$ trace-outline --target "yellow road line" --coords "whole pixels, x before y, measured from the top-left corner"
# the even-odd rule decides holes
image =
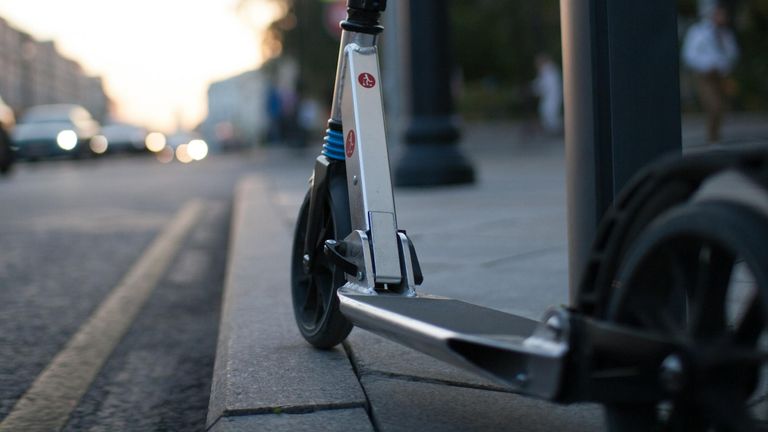
[[[13,431],[56,431],[62,428],[110,354],[121,339],[152,292],[179,249],[184,239],[200,217],[205,207],[203,201],[193,200],[184,205],[110,294],[37,378],[23,396],[19,399],[11,412],[0,424],[0,432]]]

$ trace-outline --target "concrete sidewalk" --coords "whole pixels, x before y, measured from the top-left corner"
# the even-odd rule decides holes
[[[374,430],[379,431],[486,431],[508,430],[531,431],[604,431],[601,407],[594,405],[560,406],[507,393],[499,386],[356,328],[342,346],[328,352],[313,350],[300,336],[294,324],[290,302],[289,257],[293,226],[317,149],[299,152],[282,149],[266,149],[254,153],[255,174],[244,179],[238,188],[230,249],[229,266],[215,373],[207,424],[210,431]],[[472,158],[479,173],[476,185],[428,189],[396,189],[399,228],[407,229],[417,249],[426,280],[419,292],[448,296],[536,319],[551,305],[568,303],[564,177],[564,153],[560,140],[514,139],[518,132],[503,125],[468,128],[464,142],[472,145]],[[749,129],[750,136],[767,131]]]

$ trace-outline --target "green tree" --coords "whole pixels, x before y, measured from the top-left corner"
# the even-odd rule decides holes
[[[455,58],[463,76],[464,90],[457,104],[465,117],[504,118],[520,114],[528,109],[527,105],[530,99],[527,93],[528,85],[535,76],[534,59],[538,53],[547,53],[559,63],[561,49],[560,45],[559,0],[523,1],[469,0],[455,0],[450,3]]]
[[[468,117],[505,118],[523,113],[528,109],[525,89],[535,75],[534,58],[540,52],[549,53],[558,63],[561,56],[559,0],[519,1],[475,0],[452,0],[446,4],[450,7],[454,58],[464,82],[464,89],[458,104],[461,113]],[[330,100],[339,42],[327,31],[324,16],[328,1],[312,0],[268,0],[283,2],[288,12],[280,19],[272,23],[265,39],[270,46],[282,46],[282,54],[296,58],[300,67],[300,81],[304,93],[323,100]],[[735,100],[737,108],[756,110],[768,110],[768,0],[727,0],[727,6],[732,10],[736,32],[742,51],[741,59],[734,75],[738,90]],[[697,0],[679,0],[679,11],[684,23],[697,19]]]
[[[269,44],[277,46],[280,56],[287,56],[297,60],[299,67],[299,90],[305,95],[319,99],[330,101],[335,73],[336,62],[339,42],[328,30],[324,21],[326,8],[330,7],[328,3],[315,0],[280,0],[285,3],[287,11],[285,15],[271,24],[265,37]],[[273,69],[273,65],[268,64],[266,69]]]
[[[744,9],[736,12],[735,20],[737,36],[741,45],[741,57],[734,75],[738,88],[737,95],[737,108],[749,110],[768,110],[768,0],[751,0],[750,2],[743,4]]]
[[[451,6],[453,37],[456,59],[463,71],[464,78],[469,82],[484,80],[490,77],[504,84],[517,84],[529,80],[535,72],[533,62],[537,53],[546,52],[559,60],[560,52],[559,0],[527,1],[506,2],[494,0],[453,0]]]

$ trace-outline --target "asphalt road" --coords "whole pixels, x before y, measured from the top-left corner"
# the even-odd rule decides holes
[[[129,315],[126,328],[115,333],[112,341],[100,341],[104,346],[117,345],[106,350],[106,358],[93,369],[93,377],[76,406],[68,408],[65,430],[203,430],[216,342],[221,292],[224,275],[232,194],[237,179],[250,168],[248,160],[240,155],[223,155],[190,165],[175,163],[164,165],[148,157],[74,162],[68,161],[18,165],[12,176],[0,179],[0,419],[6,418],[44,370],[48,372],[54,360],[119,285],[157,237],[170,228],[179,209],[194,200],[199,206],[195,221],[178,239],[176,249],[170,249],[167,267],[158,269],[157,281],[148,288],[146,300],[135,316]],[[75,351],[75,364],[87,363],[83,357],[88,353]],[[96,322],[96,338],[107,338],[98,331],[104,323]],[[142,282],[141,268],[134,279]]]

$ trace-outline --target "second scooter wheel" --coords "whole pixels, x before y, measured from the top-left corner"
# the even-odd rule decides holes
[[[619,432],[638,431],[751,431],[765,426],[763,414],[758,413],[766,378],[768,306],[768,218],[743,205],[722,202],[686,203],[669,210],[656,218],[636,240],[626,255],[614,282],[615,290],[607,310],[607,319],[672,341],[679,349],[665,359],[658,373],[659,381],[669,394],[666,400],[643,405],[607,406],[608,429]]]
[[[337,289],[345,283],[345,273],[328,259],[323,252],[325,241],[330,239],[342,240],[351,232],[351,225],[345,176],[336,176],[331,178],[327,192],[318,197],[321,219],[317,225],[320,231],[314,244],[306,246],[310,201],[310,193],[307,194],[301,207],[296,225],[291,262],[291,281],[293,308],[297,325],[303,337],[312,345],[318,348],[327,349],[334,347],[345,339],[352,329],[352,323],[340,313],[339,300],[336,294]],[[308,257],[312,257],[312,262],[308,263]]]

